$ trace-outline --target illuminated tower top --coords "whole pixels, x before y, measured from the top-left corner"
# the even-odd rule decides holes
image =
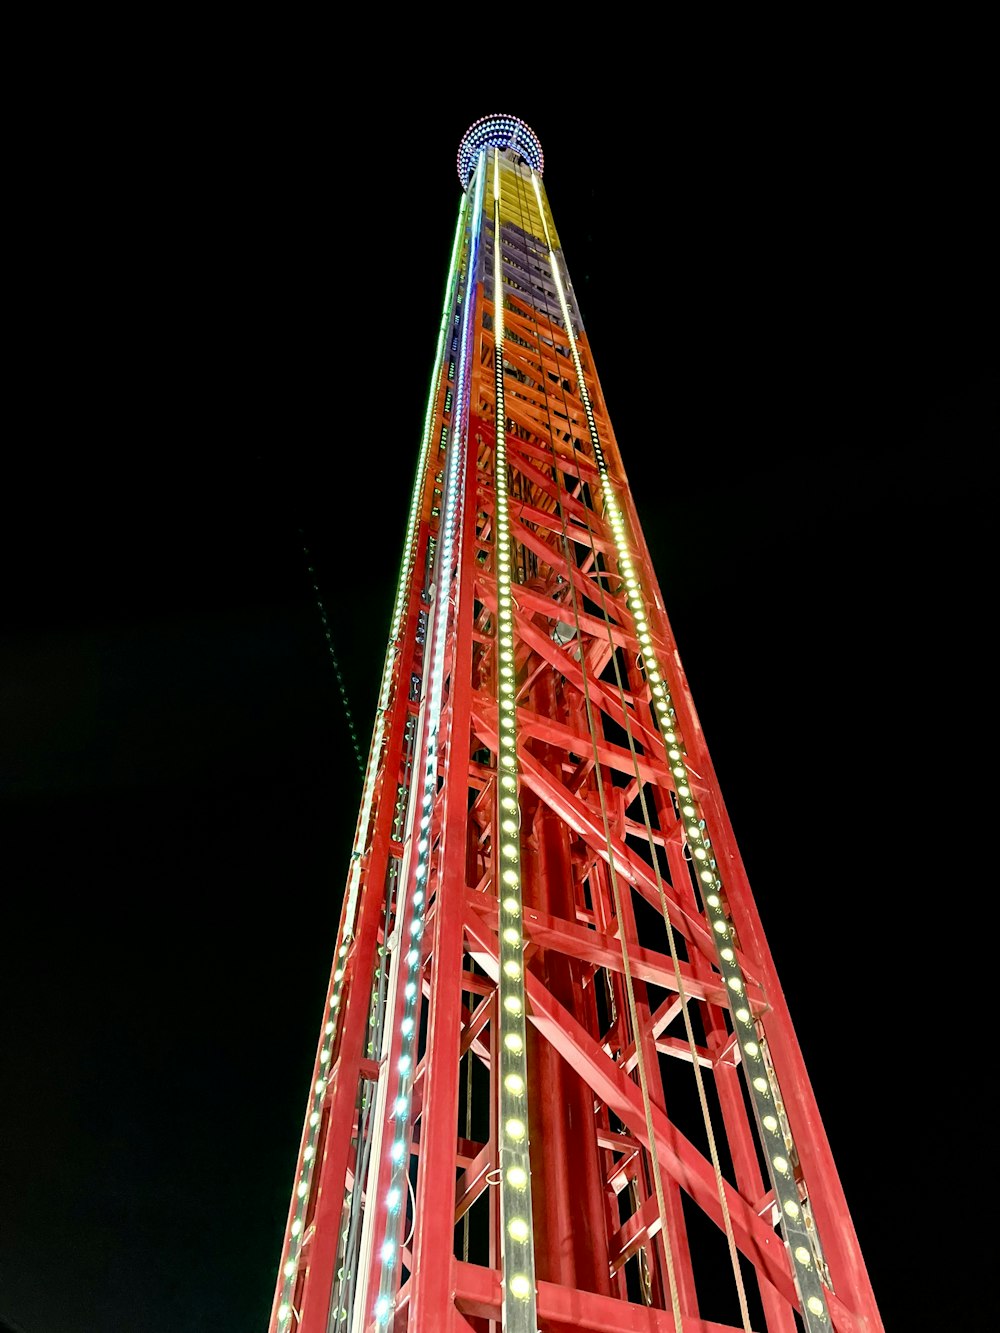
[[[517,117],[501,114],[493,114],[477,120],[464,135],[459,146],[457,161],[458,175],[464,191],[467,185],[483,149],[487,147],[495,147],[518,154],[540,177],[543,173],[544,158],[539,138],[525,122]]]

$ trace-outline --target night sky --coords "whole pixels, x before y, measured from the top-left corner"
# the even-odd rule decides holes
[[[917,1213],[972,1194],[963,1144],[986,1114],[987,1096],[962,1047],[989,1043],[961,987],[982,832],[974,817],[992,647],[989,537],[995,526],[995,225],[977,87],[915,81],[916,101],[853,84],[849,107],[802,79],[734,90],[707,75],[698,99],[673,99],[651,124],[638,97],[452,97],[436,86],[406,131],[358,134],[341,92],[281,100],[246,76],[239,109],[189,92],[132,120],[114,97],[63,130],[21,390],[29,409],[8,434],[0,666],[4,925],[0,972],[0,1316],[25,1333],[265,1333],[361,785],[357,751],[366,756],[459,196],[454,157],[467,126],[494,110],[522,116],[541,137],[550,202],[670,618],[799,1037],[888,1331],[966,1328],[978,1305],[973,1283],[951,1291],[943,1241]]]

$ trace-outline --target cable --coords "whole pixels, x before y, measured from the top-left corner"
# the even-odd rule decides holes
[[[345,717],[360,773],[365,777],[365,766],[356,732],[343,677],[336,654],[327,614],[320,594],[315,566],[311,562],[307,566],[307,572],[311,579],[311,586],[316,595],[316,601],[329,653],[337,680]],[[310,555],[309,548],[303,544],[302,550],[308,561]],[[299,528],[299,536],[304,536],[303,529]]]

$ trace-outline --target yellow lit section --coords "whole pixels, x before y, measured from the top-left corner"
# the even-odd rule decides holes
[[[533,191],[529,194],[512,189],[504,193],[503,179],[511,173],[524,172],[528,168],[520,167],[497,154],[500,159],[493,173],[493,179],[487,194],[486,206],[493,211],[494,218],[499,214],[499,227],[510,224],[540,240],[547,236],[556,237],[556,230],[546,195],[540,191]]]

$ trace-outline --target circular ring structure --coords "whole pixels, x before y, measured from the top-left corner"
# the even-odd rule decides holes
[[[539,139],[527,124],[517,117],[503,114],[492,114],[477,120],[464,135],[459,146],[457,158],[457,168],[460,181],[464,190],[473,172],[480,153],[485,147],[497,147],[503,150],[514,150],[540,177],[543,173],[544,157]]]

